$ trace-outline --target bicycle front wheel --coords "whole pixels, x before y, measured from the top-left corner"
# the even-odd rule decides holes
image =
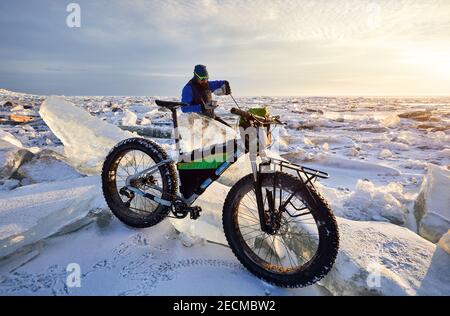
[[[277,172],[268,174],[262,174],[262,190],[265,210],[273,229],[270,235],[261,229],[252,174],[240,180],[230,191],[225,201],[223,213],[223,223],[225,235],[232,250],[240,262],[251,272],[258,277],[270,283],[285,287],[304,287],[317,282],[329,272],[337,256],[339,241],[338,227],[334,216],[330,208],[323,198],[311,187],[307,187],[297,178],[285,173]],[[273,212],[269,214],[269,203],[275,206]]]

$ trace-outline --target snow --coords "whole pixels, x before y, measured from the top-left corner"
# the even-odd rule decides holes
[[[397,115],[400,116],[398,117],[410,119],[418,121],[429,121],[432,115],[431,111],[414,111],[412,112],[408,112]]]
[[[316,184],[337,214],[341,235],[341,248],[336,265],[323,283],[305,289],[289,290],[273,287],[255,278],[240,265],[226,245],[222,227],[223,202],[230,187],[251,171],[248,157],[244,156],[220,177],[197,201],[204,211],[199,220],[168,220],[151,229],[137,230],[126,227],[107,211],[96,213],[96,209],[104,207],[98,174],[105,156],[116,143],[134,135],[116,127],[126,123],[133,132],[144,132],[170,152],[175,145],[166,132],[171,128],[170,113],[154,106],[155,97],[43,97],[0,90],[0,104],[10,100],[17,106],[0,110],[13,114],[41,115],[44,121],[20,125],[2,125],[0,132],[0,163],[10,168],[0,176],[0,216],[1,256],[9,256],[0,263],[0,294],[87,295],[97,294],[124,295],[321,295],[369,294],[390,295],[449,295],[448,248],[448,232],[448,182],[450,130],[450,98],[394,98],[250,97],[237,99],[243,108],[268,104],[272,113],[280,115],[287,126],[277,128],[274,134],[282,157],[329,173],[331,177]],[[236,132],[194,114],[179,116],[185,133],[185,151],[198,147],[201,137],[206,145],[222,142],[223,136],[235,138]],[[71,262],[80,263],[83,273],[83,287],[73,290],[65,285],[66,265]],[[229,108],[236,105],[225,97],[216,113],[234,126],[237,118],[229,114]],[[93,177],[80,177],[82,173],[98,175]],[[380,273],[380,279],[373,278],[373,271]],[[16,155],[20,151],[27,154],[25,158]],[[167,100],[178,100],[170,97],[157,98]],[[422,238],[417,232],[433,241]]]
[[[387,220],[395,224],[405,224],[409,211],[410,204],[414,201],[414,195],[405,193],[402,184],[391,182],[386,186],[377,186],[369,181],[358,180],[355,190],[347,197],[342,200],[343,206],[338,214],[351,219],[357,219],[376,220],[380,221]]]
[[[379,157],[381,159],[388,158],[393,156],[393,153],[388,149],[384,149],[380,152]]]
[[[446,148],[438,152],[438,156],[442,158],[450,158],[450,148]]]
[[[353,172],[368,172],[375,173],[379,175],[386,175],[395,176],[401,174],[397,169],[379,164],[372,163],[364,161],[350,159],[341,157],[327,153],[320,153],[311,156],[304,159],[295,159],[296,153],[286,154],[281,156],[289,160],[288,158],[295,158],[291,159],[300,163],[303,162],[308,163],[308,165],[319,165],[326,168],[334,168],[342,170],[353,170]]]
[[[450,197],[449,193],[450,183],[450,171],[435,165],[429,163],[427,174],[422,184],[421,191],[417,198],[415,205],[415,214],[419,227],[419,234],[425,238],[435,243],[439,241],[440,237],[447,232],[450,227]]]
[[[202,209],[201,217],[197,220],[186,219],[182,221],[175,219],[171,219],[171,222],[177,230],[185,234],[189,237],[194,239],[199,237],[204,239],[224,245],[228,245],[223,231],[222,222],[222,214],[223,204],[230,189],[231,188],[215,181],[199,198],[195,204],[201,207]]]
[[[8,191],[16,188],[20,185],[20,181],[16,179],[4,179],[0,180],[0,191]]]
[[[101,191],[100,180],[98,176],[94,176],[71,180],[38,184],[21,187],[9,192],[0,193],[0,258],[8,255],[26,245],[31,244],[54,234],[66,226],[84,217],[92,210],[104,207],[104,203]]]
[[[21,165],[17,172],[17,177],[23,179],[19,182],[23,185],[38,183],[74,179],[83,176],[60,158],[59,155],[53,152],[43,151],[36,155],[32,160]]]
[[[21,142],[13,135],[5,131],[1,130],[0,131],[0,140],[13,145],[20,148],[23,148],[23,146]]]
[[[25,162],[30,160],[34,156],[31,152],[26,149],[24,149],[13,144],[5,140],[0,139],[0,178],[2,179],[11,177],[21,165]]]
[[[395,114],[388,116],[381,121],[381,126],[389,128],[393,128],[398,126],[399,125],[401,121],[399,116]]]
[[[91,173],[95,173],[99,171],[108,152],[119,142],[125,139],[132,137],[133,135],[94,117],[81,108],[77,107],[63,98],[55,96],[50,96],[42,105],[39,113],[53,133],[57,136],[64,145],[64,151],[65,155],[70,162],[82,172]]]
[[[53,238],[38,248],[42,255],[31,252],[0,267],[0,295],[175,295],[179,296],[188,295],[202,296],[219,295],[241,295],[248,296],[287,295],[292,296],[329,295],[328,291],[318,284],[304,289],[290,289],[278,288],[261,281],[252,275],[237,261],[229,248],[211,243],[198,243],[190,247],[184,247],[180,236],[167,220],[152,228],[138,230],[127,227],[109,214],[105,214],[103,219],[95,222],[79,231]],[[69,263],[79,264],[82,275],[80,288],[66,286],[67,274],[66,269]]]
[[[450,229],[447,233],[442,236],[438,243],[439,248],[440,247],[450,255]]]
[[[332,270],[320,283],[335,295],[450,295],[450,256],[435,245],[407,229],[389,223],[354,221],[338,218],[340,233],[340,250],[335,264]]]
[[[135,113],[127,109],[125,110],[125,114],[122,119],[122,125],[127,126],[132,126],[136,125],[138,117],[137,116]]]

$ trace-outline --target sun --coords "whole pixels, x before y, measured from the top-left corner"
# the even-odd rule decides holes
[[[450,47],[447,51],[442,50],[426,49],[419,48],[421,49],[409,49],[404,52],[404,62],[425,72],[430,75],[434,75],[435,79],[439,79],[450,80]]]

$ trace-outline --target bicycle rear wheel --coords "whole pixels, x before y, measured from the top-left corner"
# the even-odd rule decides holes
[[[121,193],[121,189],[126,186],[126,180],[131,176],[141,172],[161,162],[169,159],[167,153],[157,144],[149,140],[138,138],[133,138],[123,141],[113,148],[107,157],[104,163],[102,173],[102,183],[103,193],[106,201],[111,210],[116,217],[127,225],[138,228],[143,228],[155,225],[162,221],[170,211],[170,207],[164,206],[137,194],[136,193],[132,199]],[[171,200],[176,195],[177,189],[177,177],[175,168],[172,162],[160,166],[154,173],[148,174],[144,174],[133,181],[132,186],[146,193],[149,193],[163,199]]]

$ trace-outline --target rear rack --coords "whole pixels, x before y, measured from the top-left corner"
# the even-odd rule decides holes
[[[269,164],[270,163],[272,162],[280,167],[280,171],[282,172],[284,168],[296,171],[297,175],[303,182],[303,178],[301,176],[301,172],[306,177],[306,181],[305,184],[312,183],[312,181],[314,181],[318,178],[325,179],[329,178],[329,174],[325,172],[311,168],[292,163],[282,160],[274,158],[270,158]]]

